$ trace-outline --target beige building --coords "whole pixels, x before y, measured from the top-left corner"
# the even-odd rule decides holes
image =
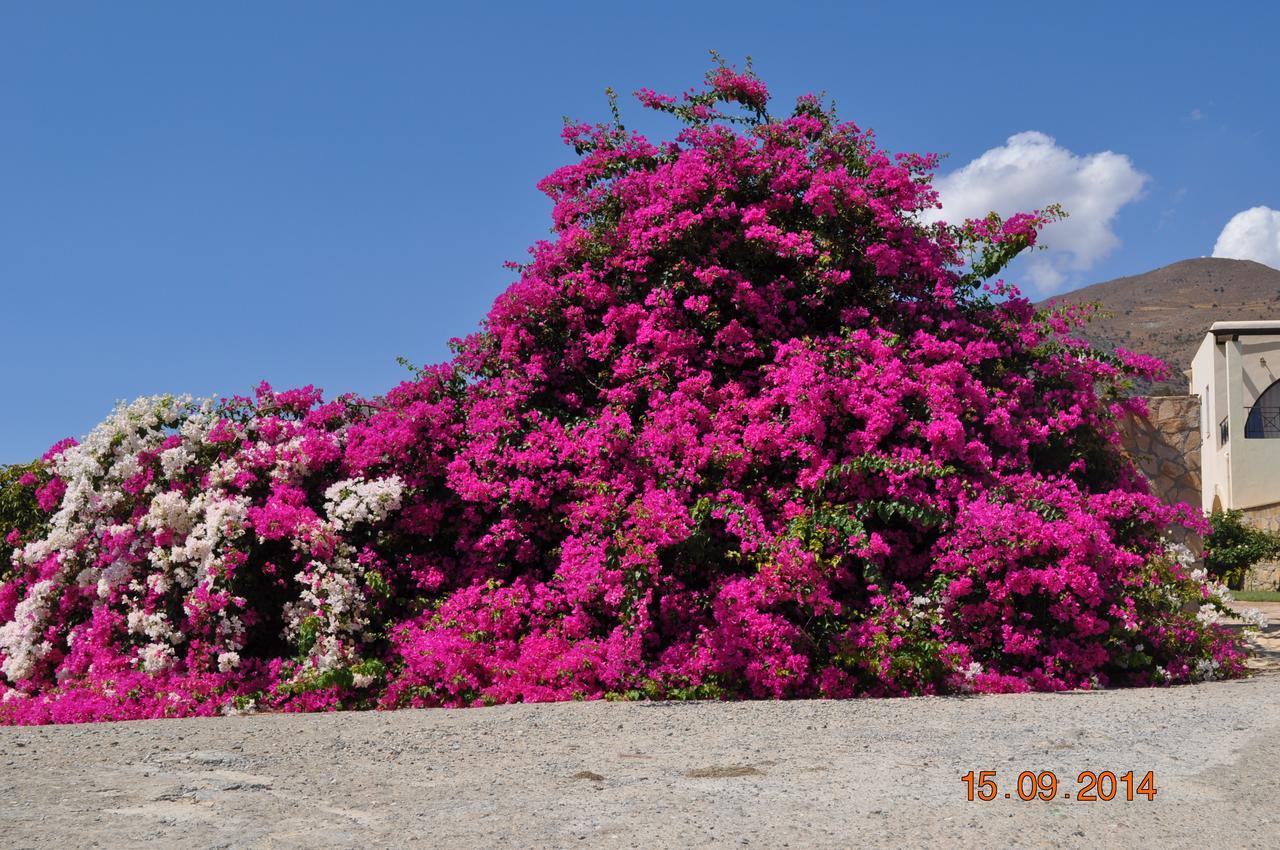
[[[1241,509],[1259,526],[1275,528],[1280,524],[1280,321],[1214,322],[1194,358],[1190,374],[1190,394],[1200,398],[1201,487],[1202,507],[1206,512],[1224,509]]]

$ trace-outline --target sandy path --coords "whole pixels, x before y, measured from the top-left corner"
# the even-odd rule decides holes
[[[1280,673],[1265,672],[1251,680],[1168,689],[1039,695],[834,702],[650,704],[589,703],[312,716],[265,716],[0,730],[0,845],[7,847],[619,847],[1058,846],[1273,847],[1280,829],[1280,792],[1273,781],[1280,758]],[[1021,770],[1055,770],[1063,792],[1075,792],[1081,770],[1155,772],[1155,800],[1020,802],[1014,785]],[[960,776],[969,770],[996,770],[1000,795],[990,803],[968,802]],[[1272,626],[1269,648],[1280,652],[1280,627]]]

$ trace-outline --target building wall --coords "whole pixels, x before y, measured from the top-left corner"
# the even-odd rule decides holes
[[[1241,373],[1246,405],[1251,405],[1271,384],[1280,379],[1280,339],[1272,337],[1243,337],[1239,340],[1241,363]]]
[[[1200,396],[1205,406],[1201,421],[1204,437],[1202,468],[1204,483],[1201,505],[1206,512],[1216,507],[1247,509],[1280,502],[1280,439],[1245,439],[1244,432],[1249,409],[1280,376],[1280,339],[1274,336],[1225,339],[1219,344],[1211,332],[1206,337],[1192,363],[1190,391]],[[1224,418],[1228,423],[1229,438],[1225,443],[1220,439],[1219,426]]]
[[[1222,348],[1216,345],[1213,334],[1207,334],[1192,362],[1189,392],[1200,399],[1199,437],[1202,444],[1201,471],[1203,486],[1198,502],[1205,513],[1213,511],[1215,498],[1219,499],[1219,506],[1228,499],[1225,448],[1219,445],[1219,424],[1225,415],[1227,403],[1224,381],[1214,379],[1218,371],[1225,371],[1225,360]]]
[[[1231,501],[1228,506],[1244,509],[1258,508],[1280,502],[1280,439],[1244,439],[1244,431],[1248,408],[1254,404],[1266,389],[1280,377],[1280,339],[1242,337],[1238,342],[1227,342],[1229,361],[1233,353],[1238,354],[1240,398],[1231,408],[1232,428],[1230,446],[1230,483]]]
[[[1201,505],[1206,512],[1218,509],[1240,508],[1247,522],[1261,528],[1280,532],[1280,439],[1246,439],[1244,435],[1248,410],[1280,376],[1280,337],[1240,335],[1237,339],[1224,338],[1220,345],[1212,332],[1207,334],[1192,363],[1189,392],[1200,397],[1203,408],[1200,418],[1203,448],[1201,462],[1203,483]],[[1246,579],[1246,590],[1273,590],[1280,587],[1280,563],[1255,564]],[[1220,424],[1224,418],[1228,421],[1229,438],[1224,444],[1219,436]]]

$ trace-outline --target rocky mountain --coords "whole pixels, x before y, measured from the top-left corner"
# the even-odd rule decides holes
[[[1189,259],[1142,274],[1122,277],[1056,296],[1051,301],[1079,303],[1098,302],[1105,312],[1084,328],[1083,337],[1108,350],[1118,347],[1159,357],[1171,366],[1170,378],[1156,385],[1137,388],[1144,394],[1183,394],[1188,391],[1184,373],[1210,325],[1215,321],[1280,319],[1280,271],[1252,261],[1212,258]]]

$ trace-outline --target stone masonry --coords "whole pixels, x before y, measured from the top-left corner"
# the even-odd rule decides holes
[[[1201,505],[1200,422],[1200,399],[1195,396],[1158,396],[1147,399],[1149,411],[1146,417],[1127,415],[1121,423],[1122,444],[1151,486],[1153,492],[1170,504],[1182,502],[1195,507]],[[1280,562],[1256,564],[1245,579],[1245,590],[1274,590],[1280,587]],[[1280,503],[1244,510],[1246,520],[1258,527],[1280,532]],[[1187,533],[1177,538],[1199,553],[1203,543],[1197,535]]]
[[[1271,591],[1280,589],[1280,562],[1265,562],[1256,565],[1251,569],[1245,581],[1244,589]],[[1245,515],[1249,522],[1257,527],[1280,533],[1280,502],[1269,505],[1245,510]]]
[[[1148,416],[1142,417],[1127,414],[1120,424],[1123,446],[1152,487],[1152,491],[1169,504],[1186,503],[1197,509],[1201,503],[1201,471],[1200,398],[1188,396],[1156,396],[1147,399]],[[1197,552],[1203,546],[1199,536],[1188,532],[1174,536]]]

